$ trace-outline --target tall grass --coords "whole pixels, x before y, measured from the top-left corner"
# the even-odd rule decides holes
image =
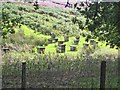
[[[63,55],[55,54],[56,55],[49,54],[39,55],[41,54],[36,54],[32,56],[25,56],[24,54],[19,56],[12,56],[8,54],[3,57],[4,62],[3,67],[3,73],[2,71],[3,77],[3,88],[20,88],[21,72],[21,68],[22,60],[25,60],[27,64],[26,68],[27,70],[26,76],[27,80],[27,88],[41,88],[45,87],[54,88],[99,88],[100,80],[100,65],[102,60],[98,59],[95,59],[91,57],[85,58],[81,56],[72,57],[67,55]],[[118,77],[117,70],[117,60],[106,60],[107,64],[106,84],[106,88],[117,88]]]

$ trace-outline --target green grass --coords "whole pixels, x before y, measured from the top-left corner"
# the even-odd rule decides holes
[[[118,50],[109,48],[109,46],[105,46],[106,42],[99,42],[98,47],[101,49],[96,50],[93,54],[92,58],[87,57],[83,57],[81,56],[85,54],[79,55],[79,54],[82,50],[84,51],[85,49],[82,49],[83,45],[84,42],[85,44],[85,37],[80,36],[80,40],[78,45],[76,45],[77,47],[77,51],[70,51],[70,45],[73,45],[73,41],[75,40],[75,35],[72,35],[76,33],[78,34],[79,30],[78,25],[73,24],[71,21],[69,22],[65,22],[65,20],[70,20],[71,20],[73,16],[74,18],[76,15],[72,15],[69,13],[73,11],[65,11],[60,9],[44,7],[41,6],[39,10],[36,11],[38,12],[32,12],[30,11],[35,9],[31,6],[27,6],[25,5],[21,6],[31,12],[25,12],[17,10],[17,7],[19,7],[19,5],[8,4],[8,5],[13,10],[8,10],[11,12],[14,10],[19,11],[25,18],[24,20],[28,21],[28,25],[22,25],[21,28],[16,27],[15,29],[17,33],[20,29],[21,33],[23,30],[24,34],[23,37],[25,36],[29,38],[29,37],[33,36],[34,38],[33,40],[45,38],[47,39],[52,38],[48,35],[45,35],[40,33],[41,29],[45,31],[47,29],[51,32],[57,31],[56,32],[56,33],[63,32],[66,30],[71,30],[69,31],[73,33],[69,39],[69,42],[65,42],[66,46],[66,52],[64,53],[56,53],[56,47],[59,43],[53,43],[46,46],[45,54],[41,54],[37,53],[37,46],[33,46],[35,47],[33,48],[35,52],[23,51],[10,51],[10,52],[3,55],[3,59],[4,61],[2,67],[3,65],[3,71],[2,73],[4,77],[3,80],[3,84],[5,88],[8,87],[12,87],[10,88],[16,87],[20,87],[21,71],[21,61],[25,60],[27,63],[27,85],[30,87],[36,87],[34,88],[41,87],[46,87],[46,85],[48,85],[53,88],[54,87],[59,87],[57,88],[63,87],[67,87],[71,86],[72,88],[75,87],[81,87],[90,88],[91,86],[92,79],[94,80],[93,85],[93,87],[99,87],[99,83],[100,63],[101,60],[107,60],[107,63],[111,63],[106,65],[110,67],[106,69],[108,69],[107,71],[108,75],[106,76],[111,75],[111,76],[106,78],[106,87],[112,86],[110,87],[117,87],[117,76],[116,72],[117,62],[114,57],[118,57]],[[35,32],[35,30],[30,28],[29,28],[31,23],[33,24],[31,26],[35,26],[35,29],[36,29],[35,23],[37,22],[41,26],[36,28],[40,30],[38,31],[40,32]],[[85,18],[78,14],[77,13],[77,16],[79,20],[84,19],[83,22],[85,21]],[[64,40],[63,36],[61,36],[56,34],[60,42],[60,40]],[[58,17],[50,16],[49,13],[53,12]],[[58,26],[56,29],[52,29],[54,28],[52,27],[54,24]],[[40,11],[46,12],[46,14],[39,14]],[[22,43],[20,48],[24,48],[22,44],[26,43]],[[27,39],[31,44],[32,37],[31,40]],[[19,41],[18,41],[17,45],[19,46]],[[110,79],[111,84],[110,86],[109,81]],[[88,34],[88,30],[83,30],[86,31]],[[46,19],[50,19],[47,22]],[[90,74],[90,77],[86,76]],[[22,41],[23,40],[19,39],[18,40]]]
[[[89,88],[93,87],[94,88],[99,88],[100,66],[100,61],[96,59],[92,59],[88,58],[89,59],[81,61],[81,57],[77,58],[76,59],[75,57],[73,62],[68,55],[66,59],[66,56],[61,57],[60,55],[55,56],[47,55],[39,55],[39,54],[33,57],[31,55],[19,54],[22,56],[18,58],[15,56],[5,56],[4,59],[3,69],[3,73],[2,73],[4,77],[3,80],[6,82],[3,82],[4,87],[19,87],[20,85],[20,83],[19,81],[21,77],[21,60],[23,60],[25,59],[27,63],[27,74],[26,72],[27,78],[27,87],[39,87],[39,88],[43,86],[48,85],[53,88],[58,87],[56,88],[65,87],[70,87],[74,88],[78,87]],[[116,73],[117,73],[117,61],[109,60],[107,60],[107,66],[106,83],[106,87],[109,88],[115,88],[119,87],[117,85],[118,77]],[[8,58],[12,58],[9,62]],[[48,69],[48,67],[50,64],[50,69]],[[18,81],[19,83],[17,83]],[[19,86],[17,86],[18,84]],[[42,84],[39,84],[40,83]]]
[[[77,24],[73,24],[71,20],[72,20],[73,17],[77,17],[77,19],[82,21],[84,26],[85,21],[85,17],[81,15],[81,14],[76,11],[72,10],[64,10],[57,8],[53,8],[41,6],[40,7],[38,10],[34,11],[34,7],[31,5],[22,5],[20,6],[16,4],[6,4],[2,6],[7,7],[8,7],[10,8],[6,10],[10,12],[10,14],[11,18],[18,17],[20,13],[22,17],[24,17],[21,21],[21,23],[23,23],[29,27],[33,28],[31,29],[36,29],[43,33],[43,34],[47,34],[44,32],[48,31],[49,33],[52,32],[56,33],[56,35],[58,35],[60,31],[61,34],[61,32],[67,34],[65,33],[68,29],[71,33],[72,31],[72,34],[75,34],[79,32],[80,32],[79,26]],[[19,10],[20,7],[25,9],[25,11],[23,10],[24,11]],[[54,25],[58,26],[55,28],[53,28]],[[12,12],[16,12],[18,14],[16,14]],[[40,12],[44,12],[42,13],[40,15]],[[36,24],[39,24],[37,27]],[[48,21],[45,20],[47,19]],[[67,19],[67,23],[66,21]],[[29,34],[28,32],[27,34]],[[69,34],[71,34],[70,32]]]
[[[83,47],[83,43],[85,42],[84,39],[86,38],[82,37],[81,38],[78,45],[76,45],[78,51],[72,51],[71,53],[70,49],[70,45],[71,45],[75,44],[73,43],[75,39],[75,37],[70,37],[69,40],[69,42],[65,42],[64,44],[66,44],[66,52],[64,53],[78,54],[76,53],[80,50],[79,49]],[[51,43],[53,44],[49,44],[46,48],[46,52],[56,52],[55,46],[59,44],[57,43]],[[64,40],[64,37],[60,36],[62,37],[58,37],[59,40]]]
[[[23,29],[25,36],[27,36],[28,37],[32,35],[33,36],[37,38],[41,38],[41,37],[49,39],[51,36],[44,35],[38,32],[34,32],[34,30],[33,30],[28,27],[24,25],[22,25],[21,28],[22,31]],[[51,43],[53,44],[48,44],[50,45],[46,46],[46,48],[45,52],[47,53],[51,52],[50,53],[54,52],[52,53],[56,53],[56,47],[54,47],[58,45],[58,43]],[[66,46],[66,53],[72,53],[77,54],[76,50],[75,52],[70,52],[70,45],[73,45],[73,41],[75,40],[75,37],[70,37],[69,40],[69,42],[65,42]],[[79,44],[80,45],[76,45],[79,50],[81,48],[83,43],[84,43],[84,39],[86,38],[82,37],[81,38]],[[59,42],[61,40],[64,40],[64,37],[63,36],[59,37],[61,36],[55,38],[58,38]],[[18,31],[17,27],[16,30],[15,28],[16,32]]]
[[[28,24],[26,25],[22,25],[21,29],[24,33],[26,37],[28,37],[32,36],[36,38],[34,39],[39,38],[39,39],[44,38],[49,39],[50,37],[51,36],[40,34],[41,30],[46,31],[44,30],[48,30],[50,32],[54,32],[59,40],[64,40],[63,36],[59,36],[62,35],[65,32],[63,31],[70,30],[68,31],[73,33],[72,34],[69,42],[65,42],[66,46],[66,52],[64,53],[68,54],[75,55],[80,52],[83,46],[83,43],[85,43],[85,38],[81,36],[80,40],[78,45],[76,45],[77,47],[77,51],[71,52],[70,49],[70,45],[73,45],[73,41],[75,40],[75,35],[80,33],[82,30],[80,30],[77,24],[73,24],[71,20],[72,20],[73,17],[77,17],[77,19],[82,21],[84,26],[85,22],[85,20],[86,18],[76,11],[68,10],[64,10],[57,8],[53,8],[41,6],[40,7],[38,10],[34,11],[34,10],[33,6],[25,5],[20,6],[16,4],[6,4],[5,6],[9,7],[10,8],[9,10],[11,14],[11,16],[18,16],[18,15],[11,12],[15,11],[23,16],[25,18],[21,21]],[[46,46],[45,54],[46,53],[56,53],[56,49],[57,43],[53,43]],[[109,44],[107,47],[105,46],[106,42],[99,42],[98,46],[101,48],[109,49],[110,50],[114,50],[112,51],[117,52],[117,50],[109,48]],[[32,26],[36,28],[35,29],[38,29],[39,32],[35,32],[35,30],[28,27]],[[26,9],[24,12],[19,10],[18,6]],[[84,31],[82,32],[90,33],[87,30],[83,30]],[[36,23],[40,25],[37,27],[36,27]],[[53,27],[55,24],[57,28],[53,28]],[[44,12],[41,14],[38,13],[42,11]],[[16,32],[17,31],[20,29],[16,28]],[[54,15],[50,15],[51,12]],[[67,20],[68,20],[68,22],[64,21]],[[71,12],[73,13],[75,14],[71,14]],[[57,18],[55,17],[56,15],[57,17]],[[48,19],[48,21],[45,20]],[[62,34],[58,34],[61,33],[63,33]],[[96,38],[95,40],[97,40]]]
[[[28,37],[32,35],[33,36],[39,38],[41,37],[46,38],[50,38],[50,36],[44,35],[39,32],[33,32],[35,31],[25,25],[22,25],[21,28],[22,31],[23,29],[25,36],[29,36]]]
[[[70,45],[73,45],[74,43],[75,37],[70,37],[68,42],[64,42],[65,45],[66,43],[66,49],[65,54],[76,55],[80,52],[83,46],[83,43],[85,43],[85,37],[80,36],[80,40],[78,45],[74,45],[77,47],[77,51],[70,51]],[[22,31],[23,29],[25,36],[27,36],[28,37],[32,35],[33,37],[40,38],[47,38],[48,39],[52,37],[50,36],[41,34],[40,32],[34,32],[34,30],[33,30],[28,27],[24,25],[22,25],[21,28]],[[58,43],[50,43],[52,44],[48,44],[45,48],[47,49],[45,49],[45,53],[56,53],[56,50]],[[110,47],[108,45],[107,47],[105,46],[106,42],[99,42],[98,45],[98,47],[102,48],[107,51],[109,52],[110,50],[112,53],[116,53],[118,51],[115,49],[108,48]],[[64,41],[64,37],[62,36],[58,36],[55,38],[58,38],[58,41],[62,41],[60,40]],[[102,51],[103,52],[97,51],[104,54],[106,53]],[[16,29],[16,33],[18,31],[17,27]],[[61,53],[61,55],[64,55],[64,53]],[[96,38],[95,40],[97,40]],[[34,49],[36,49],[35,47]]]

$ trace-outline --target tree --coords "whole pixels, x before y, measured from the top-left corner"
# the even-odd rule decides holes
[[[16,17],[12,18],[10,17],[10,13],[7,9],[3,7],[2,10],[2,17],[1,22],[2,36],[3,38],[7,38],[7,34],[9,33],[13,34],[11,33],[15,33],[14,27],[18,25],[20,22],[22,18],[20,14],[20,17]]]
[[[36,10],[39,9],[39,5],[37,1],[36,1],[33,6],[34,6],[35,11]]]
[[[120,46],[120,2],[99,2],[101,3],[96,2],[92,4],[87,5],[89,6],[83,10],[80,9],[79,11],[86,17],[86,27],[91,31],[94,38],[98,37],[99,39],[99,41],[105,41],[109,43],[110,44],[114,44],[118,46],[119,48]]]

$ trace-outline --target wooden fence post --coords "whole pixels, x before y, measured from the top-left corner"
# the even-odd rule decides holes
[[[106,61],[102,61],[101,64],[101,70],[100,83],[100,90],[105,90],[105,85],[106,73]]]
[[[22,62],[22,76],[21,80],[22,78],[21,82],[21,86],[22,90],[25,90],[26,84],[26,62]]]

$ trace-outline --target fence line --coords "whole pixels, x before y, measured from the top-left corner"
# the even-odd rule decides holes
[[[22,90],[25,90],[26,86],[26,62],[22,62],[22,76],[21,80],[22,78],[21,82],[21,86]]]
[[[106,61],[102,61],[101,64],[101,69],[100,73],[101,71],[100,80],[100,90],[105,90],[105,86],[106,72]],[[26,62],[22,62],[22,73],[21,82],[21,86],[22,90],[25,90],[26,86]]]
[[[105,90],[105,85],[106,73],[106,61],[102,61],[101,64],[101,70],[100,83],[100,90]]]

